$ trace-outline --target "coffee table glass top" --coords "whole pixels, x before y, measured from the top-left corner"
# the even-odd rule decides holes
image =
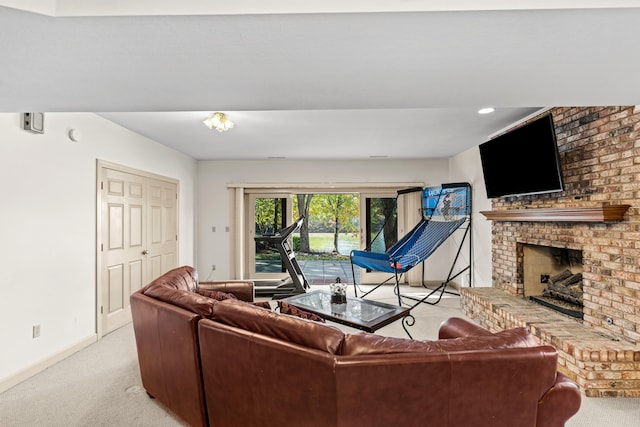
[[[348,297],[346,304],[330,304],[331,296],[330,291],[319,290],[301,294],[290,297],[282,300],[303,310],[309,311],[329,320],[359,329],[372,332],[396,320],[409,314],[409,308],[392,305],[375,301],[358,298]]]

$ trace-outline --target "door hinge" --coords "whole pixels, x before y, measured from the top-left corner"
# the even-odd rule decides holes
[[[100,313],[103,314],[103,306],[101,305],[100,309]]]
[[[102,253],[104,250],[104,246],[105,245],[101,244],[101,249],[100,249]]]
[[[104,188],[104,183],[102,180],[100,184],[100,189],[103,190]]]

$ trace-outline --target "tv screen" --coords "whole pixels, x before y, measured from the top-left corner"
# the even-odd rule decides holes
[[[488,199],[506,196],[547,193],[563,191],[563,183],[555,132],[552,115],[549,114],[488,141],[479,146],[485,185]]]

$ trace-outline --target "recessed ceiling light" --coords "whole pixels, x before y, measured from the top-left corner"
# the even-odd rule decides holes
[[[494,112],[495,110],[495,108],[493,107],[485,107],[478,110],[478,114],[489,114]]]

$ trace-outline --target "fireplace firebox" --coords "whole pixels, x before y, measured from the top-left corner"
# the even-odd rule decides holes
[[[521,269],[524,288],[524,295],[533,301],[551,309],[580,320],[583,318],[582,259],[582,250],[526,244],[522,244],[522,264]]]

